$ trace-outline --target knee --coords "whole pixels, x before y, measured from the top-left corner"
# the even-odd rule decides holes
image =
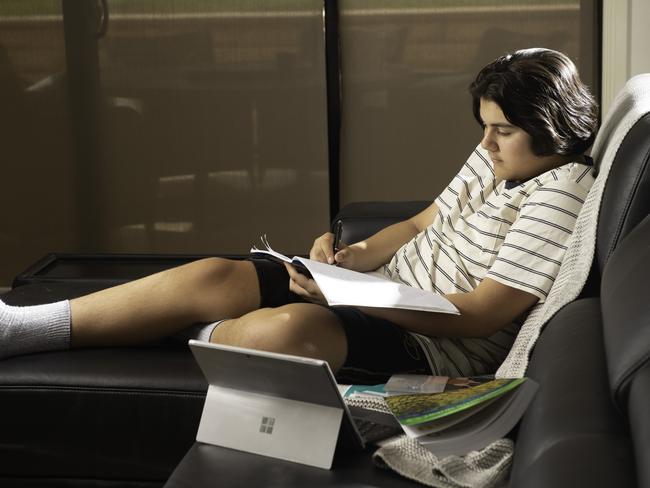
[[[334,371],[344,364],[347,353],[347,342],[344,331],[335,315],[325,308],[311,304],[291,304],[272,309],[262,309],[226,324],[231,328],[229,335],[224,329],[222,337],[229,336],[227,342],[236,346],[326,360]],[[215,334],[217,341],[219,341],[219,334]]]
[[[198,260],[190,264],[194,273],[196,280],[208,283],[213,283],[225,280],[229,278],[234,273],[237,268],[237,264],[235,261],[227,259],[215,257],[211,257]]]

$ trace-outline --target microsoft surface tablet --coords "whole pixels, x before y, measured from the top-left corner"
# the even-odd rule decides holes
[[[326,361],[215,344],[191,340],[189,345],[209,384],[209,388],[197,437],[199,441],[329,469],[336,448],[363,448],[363,442],[339,391],[333,375]]]

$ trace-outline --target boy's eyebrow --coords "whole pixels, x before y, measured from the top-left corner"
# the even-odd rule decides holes
[[[518,127],[508,122],[490,123],[489,124],[485,122],[481,117],[480,119],[480,123],[483,127],[488,126],[498,128],[508,128],[512,129]]]
[[[512,124],[508,123],[498,123],[486,124],[484,121],[484,125],[491,126],[489,127],[504,128],[515,128],[516,126]]]

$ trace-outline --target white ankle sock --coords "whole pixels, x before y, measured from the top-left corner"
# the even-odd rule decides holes
[[[0,300],[0,359],[22,354],[65,349],[69,348],[70,342],[70,328],[71,322],[69,302],[67,300],[48,304],[22,307],[9,306]]]
[[[192,339],[207,342],[209,342],[212,333],[216,327],[226,319],[210,323],[201,323],[193,325],[178,332],[172,335],[173,338],[186,342]]]

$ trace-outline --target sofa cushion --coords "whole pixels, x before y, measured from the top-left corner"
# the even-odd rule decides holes
[[[92,480],[105,486],[142,486],[148,482],[159,486],[171,473],[195,439],[205,396],[207,385],[187,346],[171,340],[135,348],[99,348],[27,355],[0,361],[0,402],[3,414],[0,418],[0,486],[18,486],[26,476],[39,480],[40,486],[66,486],[61,480]],[[21,287],[3,296],[7,302],[19,305],[50,301],[87,292],[82,285],[48,284]]]
[[[599,269],[602,270],[620,240],[624,238],[650,211],[650,132],[650,112],[642,117],[636,122],[625,136],[613,161],[601,202],[597,235],[597,258]]]
[[[370,236],[387,226],[411,217],[430,205],[432,201],[403,201],[399,202],[354,202],[343,207],[335,217],[334,222],[341,220],[343,224],[342,231],[342,242],[349,244],[357,242]]]
[[[534,349],[526,375],[537,381],[540,387],[519,428],[510,487],[538,487],[571,488],[579,486],[599,487],[622,486],[634,486],[634,467],[632,447],[623,420],[611,403],[604,356],[599,298],[588,298],[569,303],[547,324]]]
[[[601,288],[602,311],[604,326],[604,334],[610,385],[614,396],[621,409],[625,411],[630,382],[639,369],[650,360],[650,308],[648,304],[647,282],[650,271],[650,214],[621,242],[610,258],[604,270]]]
[[[646,362],[636,373],[630,380],[628,403],[628,415],[631,435],[633,441],[636,458],[638,485],[644,487],[650,486],[650,463],[648,463],[648,454],[650,451],[650,415],[648,415],[648,405],[650,405],[650,364]]]

